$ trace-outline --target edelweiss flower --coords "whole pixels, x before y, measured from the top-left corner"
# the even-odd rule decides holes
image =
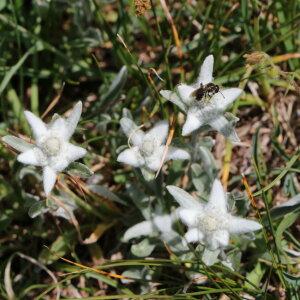
[[[56,114],[50,123],[46,124],[38,117],[29,111],[25,111],[25,116],[32,129],[36,144],[28,150],[26,147],[19,149],[22,153],[18,155],[17,160],[22,163],[37,166],[41,166],[43,169],[43,183],[45,194],[48,195],[54,187],[57,175],[57,173],[62,171],[72,162],[82,157],[86,154],[86,150],[68,142],[74,132],[80,117],[82,110],[82,103],[78,102],[75,106],[69,117],[65,119]],[[6,140],[4,136],[4,141]]]
[[[154,172],[159,169],[163,158],[165,147],[165,141],[167,137],[169,127],[167,122],[165,121],[158,122],[155,126],[146,133],[139,129],[135,123],[130,119],[125,117],[120,120],[120,122],[123,132],[127,135],[130,143],[132,143],[132,147],[121,152],[116,161],[131,165],[134,167],[146,167],[150,171]],[[189,159],[190,155],[187,151],[174,147],[170,146],[164,161],[171,160],[169,159],[180,160]]]
[[[199,242],[204,244],[211,250],[221,249],[226,247],[229,243],[229,238],[230,234],[239,234],[258,230],[262,228],[260,224],[254,221],[249,220],[233,216],[227,211],[227,198],[225,193],[219,180],[215,180],[211,192],[208,203],[204,204],[200,202],[183,190],[175,186],[167,186],[167,188],[174,198],[180,205],[179,214],[180,219],[189,227],[185,237],[188,242]]]
[[[176,93],[168,90],[162,90],[160,93],[164,98],[172,102],[178,106],[188,115],[181,134],[185,136],[204,125],[209,125],[229,139],[233,142],[239,142],[239,139],[234,129],[234,125],[238,120],[238,118],[229,115],[225,118],[224,111],[239,97],[242,92],[241,88],[231,88],[222,90],[216,93],[212,92],[208,95],[201,95],[201,92],[197,97],[197,91],[213,81],[213,69],[214,59],[212,55],[209,55],[204,61],[201,67],[199,77],[193,85],[181,84],[177,86]]]

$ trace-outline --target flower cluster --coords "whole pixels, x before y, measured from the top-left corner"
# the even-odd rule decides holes
[[[125,241],[142,236],[155,236],[170,244],[177,234],[171,225],[179,219],[189,228],[180,243],[199,243],[203,245],[210,251],[226,248],[229,244],[230,234],[238,234],[256,231],[261,229],[261,225],[254,221],[233,216],[228,212],[226,195],[219,180],[215,179],[213,183],[209,199],[206,204],[202,203],[183,190],[175,186],[167,186],[167,189],[179,205],[174,213],[166,215],[155,215],[150,219],[139,223],[128,229],[125,233],[123,239]],[[182,135],[186,136],[202,126],[207,125],[216,130],[234,143],[240,142],[234,127],[238,119],[224,111],[243,93],[240,88],[221,89],[218,85],[213,84],[213,56],[209,55],[204,61],[197,80],[193,85],[181,84],[177,85],[175,91],[163,90],[159,92],[162,96],[176,105],[188,116],[182,129]],[[165,120],[159,122],[145,134],[131,119],[124,117],[120,122],[122,128],[128,139],[129,148],[120,153],[117,159],[119,161],[141,169],[145,168],[153,172],[158,170],[162,163],[170,159],[190,159],[190,155],[184,150],[170,146],[165,154],[166,148],[164,144],[168,133],[168,124]]]
[[[261,229],[261,225],[257,222],[233,216],[228,210],[227,197],[219,180],[215,179],[213,183],[208,202],[202,203],[182,189],[172,185],[166,187],[179,205],[174,211],[165,213],[161,206],[157,212],[147,216],[145,220],[128,229],[124,234],[123,241],[127,241],[142,236],[158,237],[170,245],[174,245],[174,251],[188,251],[187,243],[199,243],[210,251],[226,248],[229,244],[230,234],[237,234],[255,231]],[[43,171],[43,183],[46,196],[50,194],[55,184],[57,175],[68,167],[70,163],[85,156],[86,150],[70,143],[69,141],[75,130],[82,111],[82,103],[78,101],[68,118],[63,118],[56,114],[48,125],[29,111],[25,111],[26,118],[32,129],[35,144],[30,144],[8,135],[2,139],[21,152],[16,159],[20,162],[26,164],[42,167]],[[187,116],[182,129],[182,135],[186,136],[204,125],[208,125],[222,134],[234,143],[239,142],[234,126],[238,119],[224,111],[241,95],[242,90],[238,88],[220,89],[219,85],[213,84],[213,56],[211,55],[205,59],[196,82],[192,85],[182,84],[177,85],[175,91],[162,90],[160,93],[163,97],[177,105]],[[159,121],[147,132],[141,130],[142,126],[137,126],[132,119],[127,116],[120,119],[121,127],[128,140],[128,148],[119,153],[117,161],[141,169],[143,174],[154,174],[159,171],[164,163],[169,160],[190,160],[191,156],[186,150],[170,145],[167,141],[169,126],[167,121]],[[187,231],[183,237],[172,227],[180,219],[187,227]],[[65,212],[60,208],[56,211],[56,215],[66,217]],[[77,207],[69,206],[71,213]],[[146,179],[155,179],[151,177]]]

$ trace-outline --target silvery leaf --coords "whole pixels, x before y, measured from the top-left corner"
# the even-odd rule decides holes
[[[293,197],[289,200],[278,206],[272,208],[270,211],[272,218],[278,218],[283,216],[295,210],[300,208],[300,194],[297,194],[297,195]]]
[[[104,94],[100,101],[102,105],[108,102],[109,101],[111,102],[115,100],[120,94],[124,85],[125,85],[127,78],[128,73],[127,68],[126,66],[123,66],[119,72],[115,77],[112,82],[107,92],[107,93]]]
[[[150,171],[145,168],[141,168],[141,171],[143,176],[146,181],[150,181],[154,179],[155,177],[155,173],[154,173]]]
[[[101,196],[112,201],[123,204],[123,205],[127,205],[127,203],[116,195],[116,194],[112,192],[107,188],[105,186],[99,185],[88,185],[88,188],[93,192],[96,194]]]
[[[32,218],[34,218],[48,211],[50,209],[46,206],[46,202],[44,201],[39,201],[37,202],[31,206],[28,212],[28,215]]]
[[[132,120],[133,118],[132,114],[131,114],[130,110],[126,109],[128,108],[123,108],[122,112],[122,116],[123,118],[127,118]]]
[[[220,250],[218,249],[213,251],[206,248],[205,249],[202,256],[202,261],[208,266],[210,266],[214,264],[218,261],[218,256],[220,252]]]
[[[131,246],[131,250],[132,254],[138,257],[146,257],[150,255],[154,249],[155,247],[155,245],[150,243],[149,239],[147,238],[145,238],[139,243]]]
[[[128,284],[134,282],[134,279],[138,279],[138,280],[142,279],[143,275],[142,276],[142,271],[141,269],[133,268],[128,270],[127,270],[122,273],[122,276],[127,277],[126,279],[121,279],[121,282],[124,284]]]
[[[93,175],[94,173],[85,165],[81,163],[77,162],[72,162],[68,167],[66,170],[67,173],[72,176],[84,178],[87,178]]]
[[[24,168],[23,166],[19,173],[19,179],[22,180],[25,176],[30,175],[34,176],[39,181],[43,180],[42,179],[42,177],[40,173],[38,172],[37,171],[35,167],[33,166],[25,166]]]

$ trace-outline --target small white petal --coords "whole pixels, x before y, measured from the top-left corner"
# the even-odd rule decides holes
[[[221,115],[217,117],[208,122],[211,127],[219,132],[234,143],[236,143],[240,142],[240,140],[235,131],[234,126],[232,123],[227,120],[224,116]]]
[[[136,124],[135,125],[134,121],[129,118],[125,117],[124,117],[120,119],[120,124],[123,131],[127,136],[130,136],[132,132],[133,131],[137,129],[138,128]]]
[[[143,165],[144,165],[144,161],[139,152],[138,147],[132,147],[134,148],[127,149],[121,152],[118,157],[117,160],[119,162],[123,163],[128,164],[134,167],[139,167]]]
[[[188,193],[182,189],[172,185],[169,185],[166,187],[169,192],[179,204],[181,207],[189,209],[194,209],[201,210],[203,209],[202,204],[193,197]]]
[[[156,123],[153,128],[149,130],[146,134],[144,138],[144,140],[151,140],[151,139],[155,140],[161,145],[166,139],[168,134],[169,126],[168,122],[166,121],[161,121],[157,123]]]
[[[162,163],[162,153],[160,150],[160,153],[155,153],[154,155],[145,158],[145,165],[151,170],[155,172],[159,169]]]
[[[155,173],[147,168],[143,167],[140,168],[142,169],[140,169],[143,176],[146,181],[151,181],[155,179]]]
[[[154,225],[155,225],[160,232],[171,232],[172,230],[172,219],[171,215],[164,215],[160,216],[155,216],[153,220]]]
[[[165,150],[165,146],[163,144],[155,149],[152,155],[145,157],[145,165],[151,170],[155,172],[156,171],[157,171],[166,160],[166,157],[162,163],[163,155]]]
[[[129,228],[125,233],[123,237],[123,239],[125,242],[130,240],[130,239],[138,237],[147,235],[151,235],[154,231],[153,223],[150,221],[144,221],[142,222],[137,224]]]
[[[47,166],[43,168],[43,182],[44,190],[46,195],[49,195],[53,188],[55,184],[56,180],[56,173],[53,169],[48,166]]]
[[[47,125],[49,125],[49,129],[57,131],[61,129],[61,128],[66,126],[66,122],[65,119],[60,116],[56,114],[55,113],[55,117],[53,117],[51,122]]]
[[[178,97],[177,93],[174,92],[169,90],[161,90],[160,93],[165,99],[171,102],[176,105],[184,112],[186,112],[186,107],[184,103],[180,98],[181,97]]]
[[[17,156],[17,160],[22,163],[37,166],[41,166],[40,155],[43,155],[40,149],[36,147],[35,148],[28,150],[22,153]]]
[[[181,237],[176,231],[172,230],[170,231],[168,231],[160,232],[160,238],[163,242],[164,241],[170,246],[171,250],[175,248],[176,249],[181,247],[183,245],[174,245],[174,241],[176,244],[176,240],[177,242],[182,241],[182,239]]]
[[[199,86],[201,82],[204,85],[213,81],[213,73],[214,59],[213,55],[210,55],[206,57],[201,67],[197,81],[197,85]]]
[[[218,263],[218,257],[220,253],[221,249],[218,249],[212,250],[208,248],[205,248],[202,256],[202,260],[205,265],[210,266],[214,265],[217,261]]]
[[[187,209],[183,208],[178,210],[178,214],[183,223],[190,227],[193,226],[197,226],[199,218],[200,216],[201,218],[202,212],[197,208],[191,209]]]
[[[68,140],[69,139],[68,132],[67,124],[65,119],[59,116],[58,115],[48,126],[49,130],[53,132],[51,133],[55,132],[55,136],[59,136],[60,138],[64,140]]]
[[[212,97],[211,101],[219,111],[224,111],[240,96],[243,91],[242,89],[238,88],[231,88],[223,90],[222,91],[216,94]]]
[[[179,84],[177,87],[178,93],[181,100],[184,104],[189,105],[194,101],[192,94],[195,90],[195,88],[189,85],[185,84]]]
[[[28,150],[33,149],[35,146],[33,144],[29,143],[22,139],[11,135],[7,135],[3,137],[2,136],[2,141],[4,142],[13,148],[20,152],[24,152]]]
[[[74,144],[67,143],[66,152],[66,160],[67,158],[68,162],[72,162],[81,158],[85,156],[87,152],[86,149],[83,148],[78,146],[72,145]]]
[[[259,223],[255,221],[249,220],[242,218],[231,216],[230,216],[228,224],[228,229],[230,233],[237,234],[245,233],[260,230],[262,227],[263,226]]]
[[[217,210],[221,210],[219,211],[223,213],[227,212],[227,198],[222,186],[221,182],[219,180],[215,179],[212,187],[209,199],[207,206],[208,209]]]
[[[190,159],[190,154],[186,151],[182,149],[175,147],[170,146],[168,149],[167,158],[167,159],[180,160],[185,160]]]
[[[47,127],[45,123],[38,117],[29,111],[25,111],[24,113],[27,120],[30,125],[31,129],[36,140],[37,139],[46,133],[47,133]]]
[[[182,135],[184,136],[188,135],[192,132],[199,128],[203,125],[204,125],[204,120],[201,120],[197,114],[190,112],[187,113],[187,118],[182,130]]]
[[[82,111],[82,102],[80,101],[78,101],[74,107],[68,118],[66,119],[67,131],[67,140],[71,139],[70,138],[73,134],[76,128],[80,118]]]
[[[188,230],[184,237],[185,237],[186,241],[190,243],[201,242],[203,238],[203,233],[196,228],[191,228],[193,229]]]
[[[70,162],[66,157],[66,155],[61,155],[61,154],[56,156],[50,157],[48,157],[48,166],[52,168],[55,172],[61,172],[66,168],[67,168],[70,163]]]
[[[120,119],[120,124],[123,131],[130,140],[134,146],[136,146],[140,145],[142,141],[145,134],[144,133],[142,130],[138,129],[138,127],[131,119],[124,117]]]
[[[229,235],[228,231],[224,230],[219,230],[215,232],[214,232],[210,239],[208,242],[209,248],[213,250],[220,248],[224,248],[224,247],[228,246],[229,242]]]

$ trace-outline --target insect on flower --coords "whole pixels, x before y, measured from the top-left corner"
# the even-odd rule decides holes
[[[160,93],[164,98],[178,106],[182,111],[186,113],[187,117],[182,129],[182,135],[185,136],[190,134],[194,131],[203,126],[208,125],[214,130],[219,132],[234,143],[240,142],[236,132],[235,131],[234,126],[238,119],[236,118],[234,122],[225,117],[225,112],[228,108],[242,93],[242,89],[238,88],[226,88],[221,90],[220,86],[213,82],[213,69],[214,59],[212,55],[209,55],[204,61],[200,69],[199,75],[196,81],[192,84],[181,83],[176,86],[175,91],[165,90],[161,90]]]
[[[219,85],[214,84],[214,83],[211,82],[204,85],[201,83],[200,82],[200,87],[192,93],[192,96],[198,101],[202,101],[203,97],[204,99],[204,100],[212,98],[214,95],[220,92],[223,97],[224,98],[225,98],[223,94],[221,93]]]

